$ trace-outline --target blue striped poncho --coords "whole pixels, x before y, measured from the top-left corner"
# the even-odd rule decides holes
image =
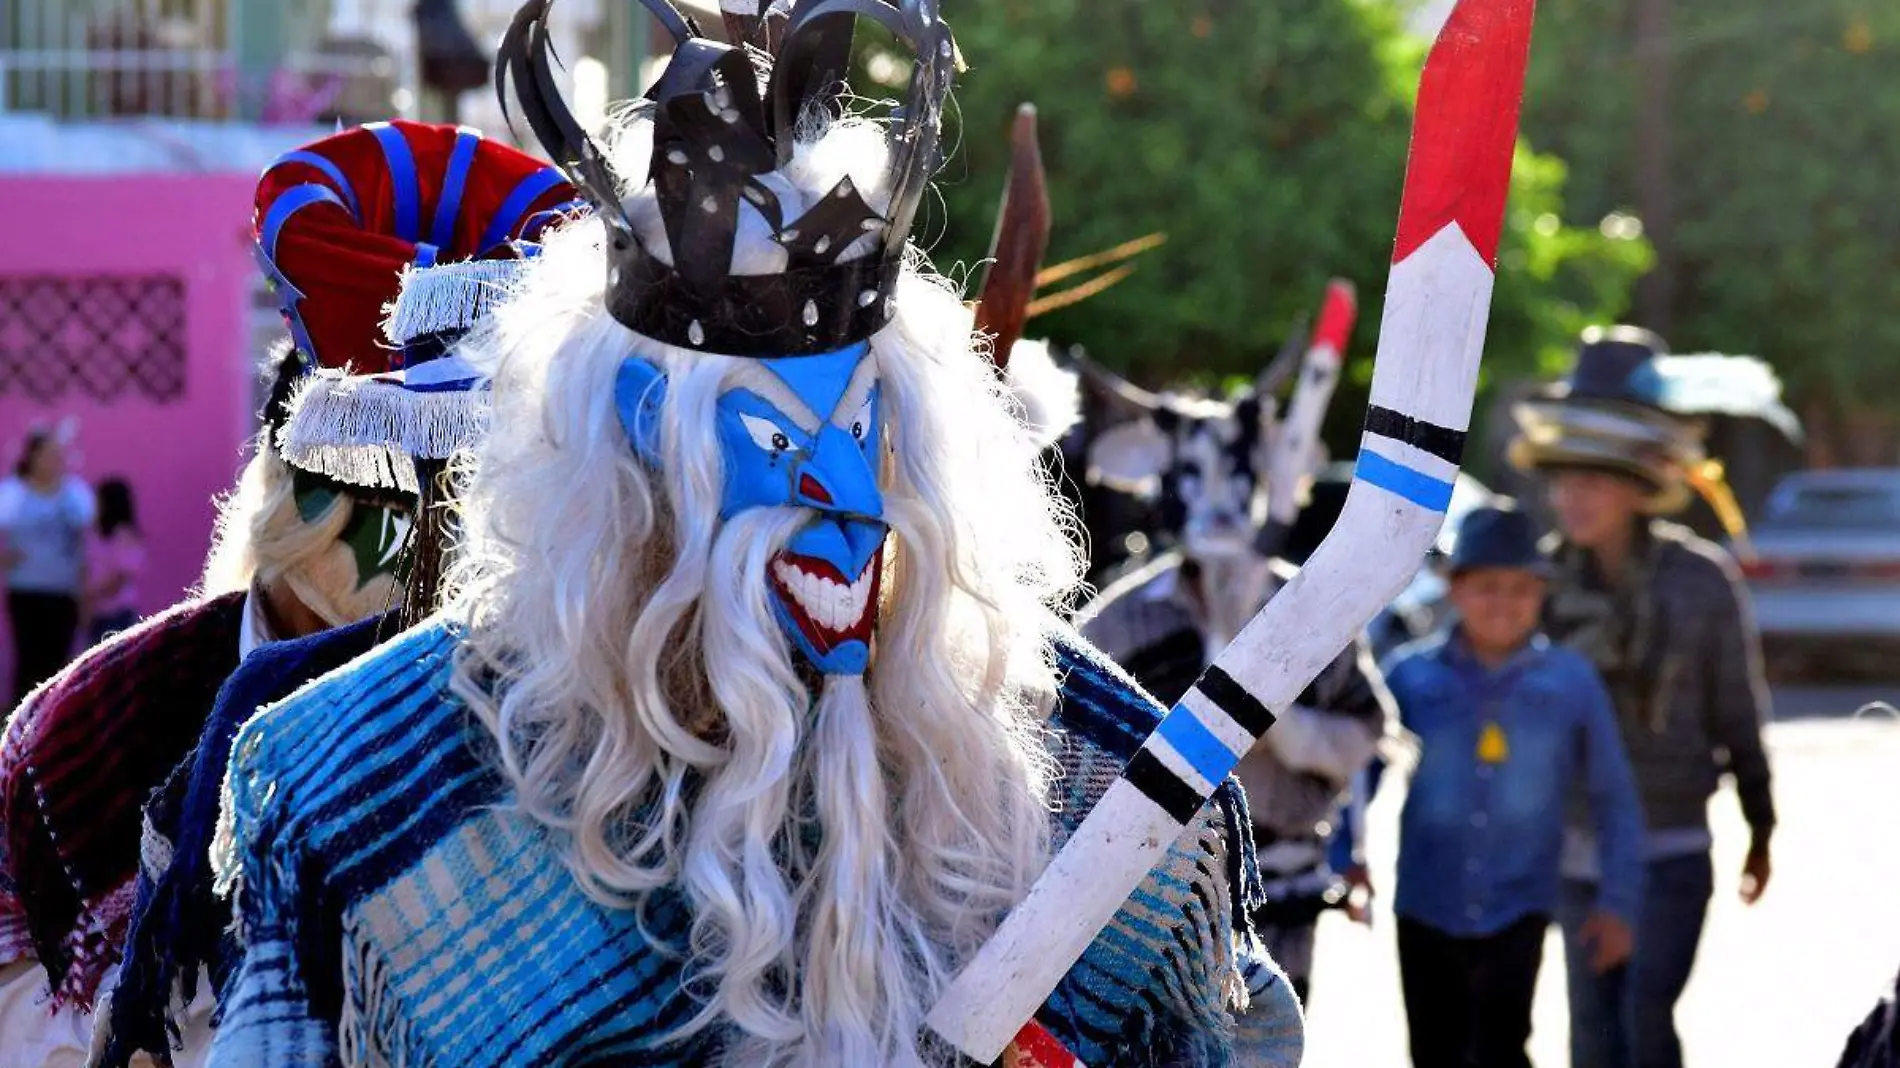
[[[455,635],[439,624],[420,628],[258,716],[237,739],[226,803],[232,831],[219,864],[236,876],[243,953],[225,990],[212,1068],[318,1068],[395,1065],[483,1068],[601,1065],[679,1068],[710,1063],[720,1046],[716,1032],[684,1044],[655,1045],[697,1008],[680,981],[689,916],[679,895],[654,894],[641,911],[605,908],[582,895],[545,828],[509,808],[490,737],[449,688]],[[1244,898],[1256,888],[1242,796],[1230,782],[1062,983],[1038,1019],[1091,1068],[1297,1066],[1301,1035],[1298,1006],[1245,929]],[[1057,841],[1071,832],[1161,716],[1161,709],[1075,638],[1057,642],[1063,685],[1050,742],[1063,769]],[[1235,1007],[1251,988],[1255,1005],[1236,1022]]]

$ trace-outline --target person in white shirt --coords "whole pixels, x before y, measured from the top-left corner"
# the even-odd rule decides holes
[[[0,563],[6,571],[7,609],[14,648],[14,702],[62,668],[70,657],[79,622],[85,578],[85,538],[95,516],[94,494],[84,481],[70,472],[68,456],[69,428],[35,430],[28,435],[14,474],[0,484]]]

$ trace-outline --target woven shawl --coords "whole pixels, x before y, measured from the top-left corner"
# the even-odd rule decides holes
[[[603,908],[581,895],[548,832],[508,806],[489,738],[449,688],[454,635],[439,624],[411,632],[258,716],[240,732],[231,763],[226,810],[232,835],[220,841],[219,870],[235,877],[243,955],[224,991],[212,1068],[318,1068],[380,1064],[454,1064],[461,1068],[529,1064],[691,1066],[707,1064],[722,1039],[715,1033],[681,1046],[655,1045],[696,1009],[680,970],[693,918],[677,893],[656,892],[639,911]],[[1086,953],[1039,1015],[1046,1027],[1093,1068],[1216,1068],[1299,1063],[1298,1007],[1244,930],[1242,898],[1256,893],[1242,798],[1226,786]],[[1058,840],[1070,834],[1162,714],[1157,705],[1077,640],[1056,647],[1064,680],[1052,752],[1063,768],[1054,817]],[[1239,1025],[1231,1011],[1254,979],[1266,995]]]
[[[265,644],[253,652],[222,686],[196,749],[176,769],[145,809],[146,850],[117,984],[99,1024],[105,1030],[100,1068],[126,1068],[135,1052],[168,1055],[180,1032],[172,1008],[194,1001],[202,972],[209,970],[214,986],[223,980],[232,915],[228,904],[214,895],[210,853],[218,819],[222,788],[237,732],[259,709],[289,696],[305,684],[356,659],[397,629],[393,615],[373,618],[300,639]]]
[[[0,915],[0,963],[36,956],[49,974],[55,1005],[89,1007],[105,972],[112,966],[131,911],[139,858],[143,802],[196,744],[218,688],[236,666],[244,593],[178,605],[87,653],[25,699],[12,716],[0,756]]]

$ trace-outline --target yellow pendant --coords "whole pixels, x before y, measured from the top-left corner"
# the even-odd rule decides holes
[[[1481,733],[1477,749],[1477,758],[1484,763],[1494,765],[1504,763],[1509,758],[1509,746],[1505,735],[1500,725],[1495,722],[1490,722],[1485,725]]]

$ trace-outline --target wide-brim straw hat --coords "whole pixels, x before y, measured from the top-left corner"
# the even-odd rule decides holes
[[[1519,432],[1508,448],[1507,459],[1517,469],[1528,472],[1584,469],[1609,472],[1632,479],[1648,488],[1643,507],[1652,514],[1671,514],[1687,506],[1692,496],[1686,478],[1687,470],[1704,459],[1699,427],[1663,412],[1612,403],[1546,398],[1522,402],[1512,410]]]

